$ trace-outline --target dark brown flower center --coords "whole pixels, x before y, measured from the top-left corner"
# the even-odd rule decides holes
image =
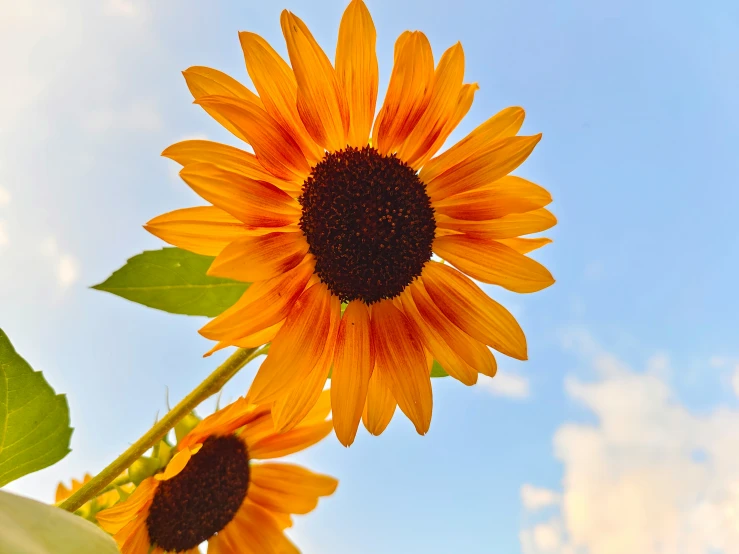
[[[316,261],[316,272],[332,293],[345,302],[358,299],[368,304],[398,296],[421,272],[424,265],[431,257],[436,227],[433,209],[424,184],[413,169],[394,156],[383,156],[370,146],[359,149],[350,147],[327,155],[314,168],[304,185],[299,201],[303,207],[300,225]]]
[[[249,467],[247,450],[243,442],[233,435],[221,437],[210,437],[203,444],[202,448],[190,460],[182,472],[170,479],[160,483],[155,494],[146,522],[151,542],[166,551],[180,552],[194,548],[220,531],[231,521],[245,499],[249,481]]]

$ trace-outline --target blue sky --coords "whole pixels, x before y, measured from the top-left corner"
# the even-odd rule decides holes
[[[549,234],[556,242],[535,255],[558,278],[554,287],[534,295],[513,295],[491,287],[488,292],[517,314],[530,340],[530,361],[499,360],[499,376],[472,389],[447,379],[434,382],[434,414],[430,434],[419,438],[408,421],[398,416],[379,439],[361,433],[348,451],[332,438],[297,457],[314,469],[340,478],[339,491],[296,524],[292,535],[306,554],[442,553],[603,554],[729,554],[739,551],[739,374],[736,216],[739,132],[739,5],[721,0],[698,5],[686,2],[403,1],[367,0],[377,28],[382,96],[389,75],[394,39],[406,28],[426,31],[436,56],[459,39],[465,48],[467,81],[481,85],[472,109],[451,140],[455,140],[504,107],[518,104],[528,111],[523,133],[543,132],[543,140],[518,174],[551,189],[559,224]],[[234,139],[192,103],[180,71],[192,65],[209,65],[248,82],[236,32],[257,31],[284,54],[278,15],[286,7],[302,18],[332,57],[344,1],[226,2],[103,0],[31,0],[22,4],[0,0],[0,57],[4,71],[0,103],[0,322],[19,351],[60,391],[68,394],[74,426],[73,452],[58,465],[13,483],[9,489],[49,501],[58,481],[98,470],[140,435],[165,408],[165,393],[179,400],[224,357],[200,358],[210,345],[195,332],[205,320],[160,313],[89,289],[132,255],[162,245],[140,227],[153,216],[199,202],[160,153],[171,142],[198,136],[233,143]],[[229,383],[224,398],[243,395],[256,369],[251,366]]]

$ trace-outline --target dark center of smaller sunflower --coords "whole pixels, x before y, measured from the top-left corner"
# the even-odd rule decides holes
[[[249,481],[249,467],[247,450],[243,442],[233,435],[221,437],[210,437],[203,444],[202,448],[190,460],[182,472],[170,479],[160,483],[155,494],[146,522],[151,543],[166,551],[182,552],[194,548],[220,531],[231,521],[245,499]]]
[[[433,209],[424,184],[413,169],[393,155],[385,157],[369,146],[360,149],[351,147],[326,155],[314,168],[304,185],[299,201],[303,208],[300,224],[316,262],[315,271],[331,292],[345,302],[358,299],[368,304],[398,296],[421,272],[424,265],[431,257],[436,227]]]

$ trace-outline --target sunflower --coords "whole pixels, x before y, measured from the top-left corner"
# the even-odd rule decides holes
[[[403,32],[396,42],[393,67],[383,105],[375,118],[378,86],[375,27],[363,1],[353,0],[342,17],[334,65],[299,18],[285,10],[280,17],[291,66],[260,36],[245,31],[239,34],[247,69],[258,95],[227,75],[211,68],[193,67],[183,73],[196,103],[236,136],[250,145],[254,153],[210,141],[182,141],[162,153],[182,165],[181,177],[196,193],[213,205],[178,210],[153,219],[145,228],[170,244],[215,258],[208,273],[253,283],[240,300],[199,332],[222,347],[273,344],[250,389],[253,402],[273,402],[276,427],[283,431],[297,424],[316,401],[331,370],[334,427],[343,445],[352,444],[361,418],[372,434],[382,433],[398,405],[422,435],[428,431],[433,410],[429,367],[435,358],[451,376],[469,386],[476,382],[478,373],[494,376],[497,364],[488,347],[516,359],[527,359],[526,337],[508,310],[489,298],[471,279],[523,293],[537,292],[555,282],[548,270],[525,254],[550,242],[547,238],[520,238],[553,226],[557,219],[544,207],[552,201],[549,192],[532,182],[509,174],[529,156],[542,135],[516,136],[523,123],[524,111],[516,107],[504,109],[440,155],[435,155],[470,108],[478,85],[463,83],[464,53],[459,42],[444,52],[436,67],[428,39],[422,32]]]
[[[131,493],[135,487],[132,483],[128,482],[120,485],[99,495],[87,502],[77,510],[77,513],[88,520],[95,521],[95,516],[98,512],[111,506],[117,502],[123,497]],[[71,486],[67,487],[62,481],[58,485],[55,494],[55,503],[57,505],[69,497],[92,479],[90,474],[86,473],[81,481],[74,478],[71,481]]]
[[[177,452],[163,471],[144,480],[125,501],[96,514],[101,527],[113,535],[123,554],[163,554],[169,552],[197,554],[199,545],[207,540],[209,554],[286,554],[300,552],[282,532],[292,524],[291,514],[305,514],[315,509],[319,497],[331,495],[337,487],[337,480],[291,464],[257,462],[253,461],[277,458],[302,450],[318,442],[331,432],[332,422],[326,419],[330,410],[330,396],[327,390],[300,425],[283,434],[275,434],[269,405],[251,405],[243,398],[205,418],[177,444]]]

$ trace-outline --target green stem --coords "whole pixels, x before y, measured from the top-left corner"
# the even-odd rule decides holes
[[[72,513],[89,500],[96,497],[112,482],[117,478],[148,450],[160,440],[184,417],[203,401],[219,391],[227,381],[249,362],[265,351],[264,347],[259,350],[255,348],[245,349],[239,349],[217,368],[199,385],[137,441],[92,479],[58,506]]]

